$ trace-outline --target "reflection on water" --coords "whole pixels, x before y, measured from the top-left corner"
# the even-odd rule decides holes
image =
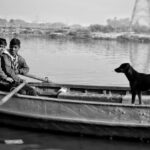
[[[132,64],[135,68],[141,72],[149,73],[150,71],[150,44],[137,44],[131,43],[130,46],[130,60]]]
[[[136,149],[144,150],[148,150],[150,146],[150,144],[148,143],[136,142],[132,141],[132,142],[127,141],[102,139],[98,138],[85,137],[81,136],[72,136],[59,134],[43,133],[32,132],[20,130],[1,127],[0,130],[0,138],[2,142],[2,139],[22,139],[24,142],[24,144],[18,145],[8,145],[1,143],[0,144],[0,150],[101,150],[120,150],[120,149],[124,150],[128,149],[129,150],[138,150]]]

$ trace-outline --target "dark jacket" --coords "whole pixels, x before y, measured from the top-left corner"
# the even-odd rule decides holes
[[[7,76],[2,69],[1,64],[1,60],[2,54],[0,54],[0,81],[6,81],[7,77]]]
[[[23,80],[17,75],[20,74],[27,74],[29,72],[29,68],[28,65],[27,65],[25,60],[22,56],[18,55],[18,64],[17,69],[15,69],[11,66],[14,66],[12,65],[13,63],[11,58],[7,53],[3,53],[2,57],[1,58],[1,65],[2,69],[7,76],[12,78],[15,82],[20,82]]]

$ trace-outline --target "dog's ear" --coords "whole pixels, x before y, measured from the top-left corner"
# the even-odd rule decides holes
[[[126,71],[130,70],[131,67],[129,63],[125,63],[124,65],[124,69],[125,73]]]
[[[125,66],[124,72],[129,73],[131,76],[133,74],[133,70],[132,66],[128,63],[126,63],[126,68]]]
[[[130,64],[128,63],[124,63],[120,65],[123,66],[125,68],[130,66]]]
[[[119,72],[125,73],[128,72],[129,68],[131,67],[129,63],[125,63],[121,64],[119,68],[116,70]]]
[[[127,71],[131,76],[133,74],[133,70],[130,66]]]
[[[125,63],[121,64],[119,68],[123,71],[121,72],[125,72],[131,67],[129,63]]]

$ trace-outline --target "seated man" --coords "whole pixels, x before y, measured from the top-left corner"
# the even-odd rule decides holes
[[[28,73],[29,72],[29,68],[24,58],[18,54],[19,49],[21,44],[19,39],[13,38],[10,42],[9,48],[8,50],[3,52],[1,59],[1,65],[2,69],[6,75],[12,79],[13,81],[11,85],[11,88],[14,88],[24,81],[24,80],[19,77],[18,74],[22,74],[23,75]],[[34,89],[28,85],[27,85],[21,89],[19,93],[22,94],[32,95],[36,95],[36,93]]]
[[[6,51],[6,49],[5,49],[7,45],[6,39],[2,38],[0,38],[0,91],[9,91],[11,87],[10,86],[10,85],[13,81],[13,79],[7,76],[2,69],[1,64],[1,58],[4,51]]]

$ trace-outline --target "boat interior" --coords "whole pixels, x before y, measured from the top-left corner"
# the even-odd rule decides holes
[[[32,86],[37,90],[40,96],[56,98],[60,99],[77,100],[87,101],[102,102],[120,103],[127,104],[131,104],[131,95],[130,88],[128,87],[107,86],[98,86],[80,85],[62,84],[45,83],[41,82],[43,83],[28,83]],[[142,93],[142,99],[144,104],[150,104],[150,91],[147,91]],[[135,98],[137,99],[136,101],[138,104],[138,97]]]

